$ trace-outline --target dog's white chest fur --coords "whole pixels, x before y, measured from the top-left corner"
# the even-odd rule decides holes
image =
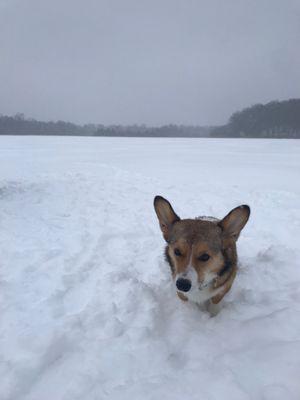
[[[187,297],[189,301],[191,301],[198,304],[203,304],[213,296],[212,290],[208,286],[200,290],[200,289],[197,287],[192,288],[189,292],[183,293],[185,297]]]

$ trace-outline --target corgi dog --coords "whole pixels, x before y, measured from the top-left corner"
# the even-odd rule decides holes
[[[241,231],[248,221],[250,214],[250,206],[242,205],[233,209],[221,220],[211,217],[199,217],[195,219],[181,219],[174,211],[169,201],[159,195],[154,198],[154,206],[162,233],[167,245],[165,249],[165,257],[170,267],[179,298],[184,301],[191,301],[205,306],[209,309],[209,305],[215,305],[219,303],[230,289],[236,276],[237,270],[237,254],[236,243]]]

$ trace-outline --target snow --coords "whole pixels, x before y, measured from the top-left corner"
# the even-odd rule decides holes
[[[0,138],[0,354],[0,400],[77,400],[128,399],[275,400],[279,399],[300,400],[300,191],[299,181],[300,161],[300,141],[288,140],[74,138],[54,137],[4,137]],[[193,304],[181,302],[177,297],[163,254],[164,244],[152,205],[156,193],[167,197],[180,217],[206,215],[221,218],[239,204],[251,205],[251,217],[238,242],[240,265],[238,276],[219,314],[213,318]]]

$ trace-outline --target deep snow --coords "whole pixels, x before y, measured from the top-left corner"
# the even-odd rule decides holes
[[[108,399],[275,400],[300,400],[300,140],[133,139],[38,137],[0,137],[0,400],[97,400]],[[252,210],[251,218],[238,241],[240,269],[232,290],[225,298],[223,309],[213,318],[193,304],[182,303],[175,294],[168,267],[163,258],[164,244],[152,206],[153,196],[159,194],[168,198],[180,216],[212,215],[220,218],[238,204],[248,203]]]

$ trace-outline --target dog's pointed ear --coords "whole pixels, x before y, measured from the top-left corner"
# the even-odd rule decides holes
[[[161,230],[163,234],[165,240],[167,241],[169,240],[170,230],[172,226],[175,222],[181,220],[178,216],[174,211],[171,205],[167,200],[160,196],[156,196],[154,199],[154,206],[159,222]]]
[[[235,208],[231,211],[220,221],[218,225],[220,226],[223,231],[225,235],[233,238],[237,240],[241,231],[244,227],[249,219],[250,213],[250,207],[247,205],[242,205]]]

